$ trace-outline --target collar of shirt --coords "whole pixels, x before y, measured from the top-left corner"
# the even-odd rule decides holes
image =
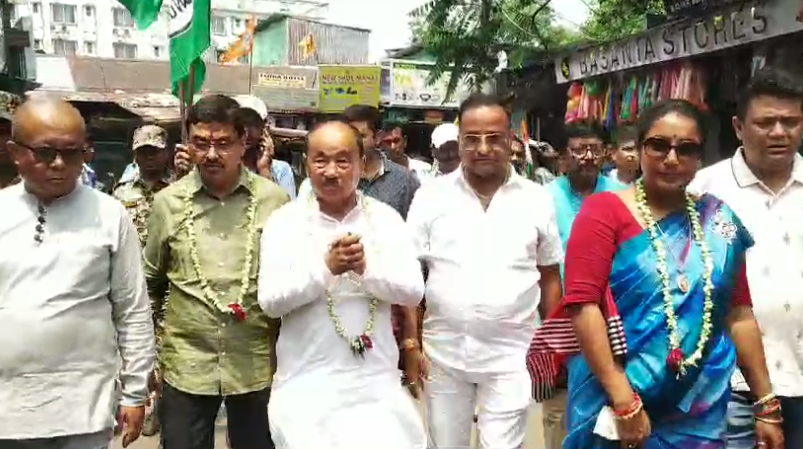
[[[240,188],[244,188],[251,193],[255,193],[250,190],[250,178],[255,175],[249,170],[241,166],[240,174],[238,180],[238,182],[233,191],[235,191]],[[201,178],[200,173],[197,169],[191,172],[188,176],[189,188],[195,194],[205,187]]]
[[[361,178],[366,181],[372,182],[380,178],[385,175],[387,169],[390,161],[384,153],[380,153],[380,166],[379,170],[376,175],[371,178]]]
[[[509,173],[507,178],[500,188],[520,187],[526,179],[516,172],[512,165],[511,165]],[[455,171],[447,175],[442,175],[445,177],[450,176],[463,187],[468,189],[473,192],[473,189],[465,178],[464,169],[461,163]]]
[[[744,158],[744,147],[739,147],[731,160],[732,168],[735,179],[737,183],[740,187],[745,187],[757,184],[763,184],[759,178],[754,174],[747,164]],[[794,159],[793,167],[789,184],[795,182],[803,184],[803,157],[799,154],[795,154]]]

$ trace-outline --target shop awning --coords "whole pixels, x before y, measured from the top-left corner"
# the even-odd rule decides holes
[[[132,113],[141,117],[148,122],[159,122],[178,121],[180,117],[179,110],[179,100],[170,94],[141,93],[137,94],[127,93],[81,92],[49,91],[38,90],[27,93],[30,98],[41,97],[66,100],[72,102],[112,103]]]

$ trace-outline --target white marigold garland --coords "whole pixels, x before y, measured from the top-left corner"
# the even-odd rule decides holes
[[[328,314],[338,335],[344,339],[349,344],[350,348],[354,354],[364,357],[365,352],[373,348],[373,342],[371,338],[373,331],[378,309],[379,299],[372,296],[369,306],[369,317],[365,325],[364,331],[360,335],[354,336],[347,331],[335,309],[334,299],[327,288],[326,294]],[[371,219],[368,205],[369,201],[368,197],[363,197],[363,209],[366,215],[366,219],[370,223]],[[309,201],[313,208],[315,208],[315,194],[311,192],[309,196]]]
[[[256,226],[257,196],[254,192],[255,188],[254,176],[248,176],[248,188],[250,197],[246,212],[246,225],[247,236],[245,252],[245,259],[242,271],[240,287],[238,294],[234,302],[225,305],[221,303],[220,297],[212,288],[201,267],[198,252],[198,246],[193,215],[194,206],[193,201],[194,194],[189,187],[185,188],[184,202],[185,210],[184,225],[188,234],[190,256],[192,265],[199,279],[201,288],[206,298],[221,312],[234,315],[237,320],[242,321],[246,319],[246,313],[242,306],[244,298],[247,294],[250,287],[250,274],[253,262],[254,248],[254,242],[257,231]]]
[[[686,193],[686,209],[690,219],[695,243],[700,248],[704,264],[704,309],[702,330],[694,352],[686,359],[681,348],[681,337],[678,331],[677,317],[675,313],[669,271],[666,259],[666,251],[657,231],[657,225],[646,199],[643,183],[640,179],[636,187],[636,198],[638,210],[648,229],[652,245],[657,255],[657,271],[662,283],[664,312],[667,319],[667,326],[669,333],[669,343],[670,353],[667,361],[670,367],[674,369],[679,376],[685,375],[688,368],[695,367],[702,358],[705,347],[711,335],[713,327],[711,320],[714,306],[712,296],[714,287],[712,281],[713,263],[709,248],[705,239],[700,215],[696,208],[694,197],[690,194]]]

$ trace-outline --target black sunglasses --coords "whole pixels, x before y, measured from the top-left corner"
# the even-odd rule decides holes
[[[60,149],[48,147],[40,147],[36,148],[17,142],[13,142],[17,145],[27,149],[32,153],[37,162],[52,164],[58,156],[65,164],[70,165],[79,163],[83,163],[85,154],[87,150],[86,148],[70,148]]]
[[[653,137],[646,139],[643,143],[643,147],[646,153],[657,158],[665,158],[674,149],[679,159],[698,159],[702,157],[704,149],[700,143],[691,141],[680,142],[673,144],[670,140],[659,137]]]

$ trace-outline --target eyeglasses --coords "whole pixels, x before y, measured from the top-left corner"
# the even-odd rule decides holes
[[[36,148],[17,142],[15,144],[24,148],[25,148],[31,152],[35,160],[40,163],[51,164],[56,161],[57,157],[61,159],[65,165],[76,165],[84,162],[84,156],[87,150],[86,148],[72,148],[60,149],[48,147],[36,147]]]
[[[466,134],[461,137],[461,147],[468,151],[477,151],[483,144],[487,145],[491,150],[502,151],[508,148],[509,138],[507,135],[500,133],[493,133],[489,134]]]
[[[575,157],[583,157],[590,152],[593,157],[597,157],[602,156],[606,153],[606,148],[602,145],[585,145],[583,146],[578,146],[569,148],[570,153]]]
[[[646,138],[643,144],[645,154],[657,159],[662,159],[667,157],[672,150],[674,150],[678,159],[689,160],[698,160],[702,157],[703,151],[703,147],[700,143],[692,141],[680,142],[673,144],[670,140],[659,137]]]
[[[35,232],[34,239],[36,243],[40,244],[43,242],[44,232],[45,234],[46,214],[47,212],[43,205],[39,204],[38,207],[38,211],[37,224],[35,228]]]
[[[192,148],[194,152],[206,154],[210,152],[213,147],[217,153],[226,154],[230,153],[235,149],[236,143],[235,141],[212,141],[196,139],[192,139]]]

